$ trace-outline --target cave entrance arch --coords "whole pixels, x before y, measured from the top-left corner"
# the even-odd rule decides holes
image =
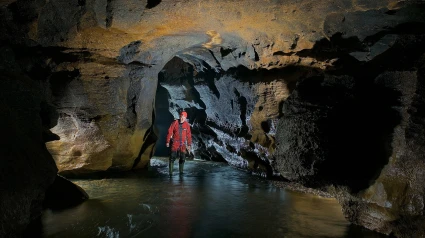
[[[179,111],[184,110],[188,112],[188,120],[192,127],[192,135],[193,139],[192,148],[196,149],[199,141],[197,137],[197,126],[200,122],[204,122],[206,117],[204,110],[205,106],[200,100],[200,96],[194,88],[193,78],[196,73],[192,65],[175,56],[170,60],[158,74],[158,82],[155,100],[155,113],[154,128],[158,138],[155,148],[154,156],[165,157],[169,155],[169,148],[165,147],[166,141],[166,137],[169,126],[173,120],[178,119]]]
[[[298,79],[306,73],[304,69],[266,70],[251,70],[241,65],[224,70],[218,65],[212,66],[208,60],[211,52],[198,50],[199,54],[195,55],[196,49],[192,49],[189,53],[185,52],[177,55],[164,65],[163,69],[158,74],[158,82],[155,100],[155,112],[154,129],[158,139],[155,147],[154,156],[167,158],[170,149],[165,147],[167,130],[172,121],[178,118],[179,111],[183,109],[188,112],[188,118],[192,128],[192,148],[195,158],[225,162],[240,168],[246,168],[250,166],[255,169],[260,167],[269,174],[273,174],[267,159],[269,152],[273,146],[271,138],[275,132],[275,126],[277,118],[280,114],[280,103],[287,95]]]

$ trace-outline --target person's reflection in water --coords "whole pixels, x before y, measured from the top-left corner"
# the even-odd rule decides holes
[[[171,193],[169,210],[166,211],[167,215],[166,221],[169,225],[168,224],[167,231],[164,237],[191,237],[192,228],[193,220],[194,206],[193,191],[189,190],[190,186],[185,186],[184,181],[184,176],[179,176],[179,179],[172,179],[175,190]]]

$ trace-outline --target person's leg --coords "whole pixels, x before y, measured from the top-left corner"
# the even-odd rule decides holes
[[[171,152],[169,160],[169,175],[172,176],[174,164],[175,159],[176,161],[177,156],[177,152],[173,152],[175,151]]]
[[[183,174],[185,160],[186,154],[183,152],[179,152],[179,173],[182,174]]]

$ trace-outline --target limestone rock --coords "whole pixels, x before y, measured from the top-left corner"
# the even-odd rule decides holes
[[[279,121],[276,137],[277,148],[276,152],[277,168],[284,177],[305,185],[325,190],[334,194],[341,203],[345,216],[352,222],[386,234],[392,234],[398,237],[424,237],[423,223],[424,191],[422,172],[425,168],[422,157],[424,148],[422,131],[425,125],[422,112],[423,104],[424,55],[425,49],[423,45],[424,35],[403,35],[385,56],[372,59],[369,64],[360,64],[355,66],[358,73],[344,84],[343,77],[326,75],[322,78],[307,79],[299,83],[296,89],[285,102],[282,110],[284,115]],[[388,70],[369,70],[378,66]],[[377,72],[376,77],[370,72]]]
[[[143,72],[142,67],[134,66],[127,67],[117,62],[94,62],[85,63],[75,62],[64,62],[55,68],[56,72],[49,79],[53,102],[56,106],[60,115],[57,125],[50,130],[61,138],[47,143],[48,148],[54,157],[60,172],[85,173],[111,169],[128,170],[132,168],[139,152],[144,133],[148,128],[141,126],[142,118],[151,115],[138,110],[138,103],[141,79],[135,76]],[[76,74],[63,81],[60,75],[69,73],[69,69]]]
[[[178,111],[184,109],[189,112],[189,119],[192,124],[194,137],[192,149],[195,155],[205,159],[224,160],[237,167],[259,170],[258,173],[269,176],[273,174],[270,155],[274,148],[274,136],[276,128],[277,119],[280,115],[279,106],[289,95],[294,83],[309,72],[303,70],[295,71],[289,70],[257,71],[253,72],[243,67],[231,69],[226,72],[217,70],[222,64],[215,62],[210,66],[208,52],[198,59],[192,56],[194,50],[190,49],[189,53],[181,52],[179,56],[170,61],[161,72],[159,79],[160,89],[165,91],[158,98],[157,108],[165,112],[157,112],[162,115],[171,114],[168,120],[156,119],[156,126],[163,128],[159,133],[159,138],[165,138],[168,126],[173,118],[178,118]],[[157,150],[166,150],[164,146],[165,141],[160,140]]]

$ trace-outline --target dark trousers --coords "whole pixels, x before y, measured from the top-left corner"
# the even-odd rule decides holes
[[[186,155],[186,153],[185,152],[177,151],[172,151],[170,155],[169,164],[169,174],[172,175],[174,164],[174,162],[178,157],[179,161],[179,172],[182,173],[183,173],[184,166]]]

